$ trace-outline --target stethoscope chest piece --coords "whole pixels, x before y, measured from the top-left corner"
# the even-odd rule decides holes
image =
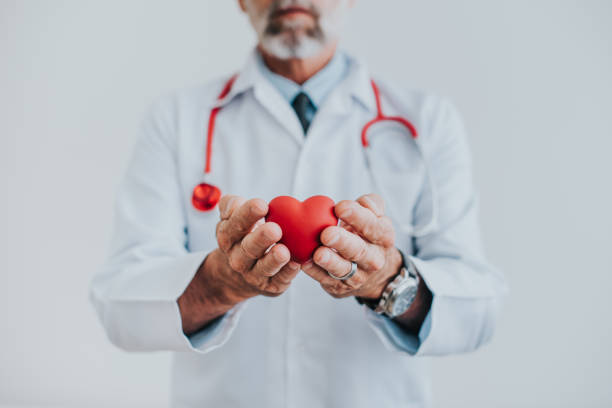
[[[206,183],[201,183],[196,186],[193,191],[192,198],[192,203],[195,208],[200,211],[204,212],[213,210],[217,205],[220,199],[221,195],[221,190],[216,186]]]

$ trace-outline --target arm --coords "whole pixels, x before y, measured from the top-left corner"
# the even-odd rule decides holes
[[[367,194],[354,201],[346,200],[337,204],[335,208],[336,213],[341,220],[341,225],[326,228],[321,235],[322,246],[316,250],[312,261],[303,266],[306,273],[321,283],[322,287],[334,297],[354,296],[368,300],[378,300],[385,288],[399,272],[402,266],[402,256],[395,246],[395,234],[390,220],[384,214],[384,202],[381,197],[375,194]],[[409,333],[417,334],[430,309],[432,294],[422,279],[421,279],[416,297],[411,306],[406,312],[394,319],[396,323]],[[347,281],[336,280],[330,277],[327,270],[336,276],[344,276],[351,268],[351,262],[357,263],[358,267],[357,273]]]
[[[367,309],[368,317],[375,329],[394,349],[421,354],[444,354],[474,350],[491,337],[505,287],[502,275],[488,264],[484,256],[478,228],[476,201],[471,176],[471,164],[462,124],[457,113],[451,105],[445,103],[439,106],[433,128],[430,132],[426,153],[434,165],[431,169],[439,206],[439,226],[434,233],[415,239],[415,252],[409,259],[414,263],[421,278],[421,284],[417,299],[406,313],[393,320],[379,316]],[[388,282],[398,272],[400,261],[394,243],[394,231],[391,221],[384,216],[384,203],[377,195],[367,195],[355,201],[344,201],[336,204],[336,212],[345,224],[343,228],[330,227],[321,234],[322,247],[315,252],[314,261],[305,271],[321,283],[324,289],[335,297],[354,296],[377,299]],[[417,225],[429,219],[432,206],[430,194],[424,194],[414,209]],[[340,277],[350,271],[350,260],[359,265],[358,273],[346,282],[336,281],[327,276],[327,270]]]
[[[208,256],[185,291],[178,299],[183,329],[186,334],[193,334],[217,317],[222,315],[244,300],[258,295],[277,296],[285,291],[299,271],[299,264],[289,260],[290,256],[289,251],[283,244],[277,244],[283,233],[276,223],[264,223],[262,217],[268,213],[268,206],[264,201],[257,199],[246,201],[240,197],[232,196],[224,196],[220,203],[221,220],[217,226],[217,238],[219,247]],[[266,250],[273,245],[270,251]]]
[[[271,245],[280,238],[280,228],[274,223],[260,224],[251,232],[251,228],[267,211],[267,205],[260,200],[246,201],[225,196],[220,204],[221,218],[217,230],[219,248],[212,247],[196,252],[187,251],[186,217],[179,180],[173,111],[174,107],[161,100],[148,110],[126,171],[116,194],[114,224],[108,258],[91,282],[90,298],[111,342],[123,349],[138,351],[158,350],[207,351],[224,343],[233,330],[242,301],[258,294],[275,294],[285,289],[297,272],[292,269],[298,267],[287,263],[289,256],[286,246],[277,245],[265,256],[258,248]],[[215,334],[202,349],[195,350],[188,336],[221,315]]]

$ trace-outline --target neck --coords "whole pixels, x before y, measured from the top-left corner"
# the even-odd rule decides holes
[[[334,43],[322,50],[322,52],[314,56],[303,59],[294,58],[288,59],[280,59],[267,53],[260,47],[258,48],[267,67],[273,72],[291,80],[296,83],[301,85],[318,72],[330,61],[335,53],[338,43]]]

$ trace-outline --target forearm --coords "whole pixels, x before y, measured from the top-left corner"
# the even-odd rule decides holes
[[[196,332],[214,319],[224,314],[236,305],[252,296],[250,292],[246,290],[239,274],[231,272],[222,253],[217,249],[209,254],[201,265],[190,283],[178,300],[184,334],[188,335]]]

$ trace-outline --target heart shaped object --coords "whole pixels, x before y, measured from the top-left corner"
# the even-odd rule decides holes
[[[320,240],[320,234],[326,227],[337,225],[338,220],[334,213],[335,202],[329,197],[318,195],[301,202],[290,196],[280,196],[273,199],[269,204],[269,210],[265,221],[277,223],[281,228],[283,233],[280,242],[287,246],[294,261],[302,264],[311,259],[316,248],[321,245]]]

